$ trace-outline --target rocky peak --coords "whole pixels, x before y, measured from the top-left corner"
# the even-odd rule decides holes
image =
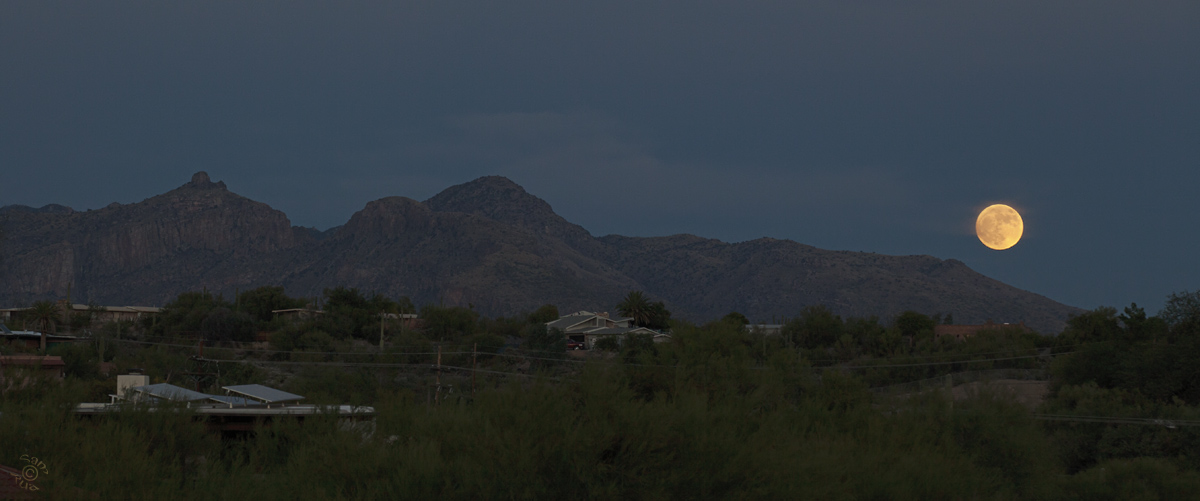
[[[338,234],[358,239],[365,238],[385,239],[410,230],[428,227],[433,213],[426,205],[405,197],[392,196],[370,202],[362,210],[354,214],[348,223],[339,230]]]
[[[539,219],[549,216],[557,217],[548,203],[526,192],[521,186],[502,176],[486,176],[473,181],[448,188],[424,203],[437,212],[459,212],[480,214],[502,221],[518,215],[520,219]]]
[[[211,182],[209,175],[204,171],[199,171],[192,176],[191,181],[183,186],[188,188],[211,189],[217,189],[226,190],[227,188],[223,181],[215,183]]]
[[[38,213],[43,214],[71,214],[75,212],[71,207],[55,204],[49,204],[39,208],[35,208],[23,205],[11,205],[0,207],[0,213],[7,212]]]
[[[569,222],[554,212],[547,202],[526,192],[520,185],[502,176],[488,176],[448,188],[424,203],[435,212],[457,212],[480,215],[502,223],[524,229],[534,234],[557,238],[588,254],[592,254],[597,243],[586,229]]]

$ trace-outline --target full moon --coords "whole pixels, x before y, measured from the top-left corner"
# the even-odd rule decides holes
[[[1012,247],[1019,241],[1023,233],[1023,221],[1020,215],[1015,209],[1003,204],[996,204],[988,207],[979,214],[976,224],[976,233],[981,242],[986,246],[995,250],[1004,250]]]

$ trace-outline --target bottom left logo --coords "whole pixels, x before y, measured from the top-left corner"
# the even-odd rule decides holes
[[[27,464],[22,467],[19,473],[12,473],[16,481],[19,488],[31,491],[36,491],[40,489],[33,483],[42,475],[48,475],[49,471],[46,463],[36,457],[32,457],[27,454],[23,454],[19,459]]]

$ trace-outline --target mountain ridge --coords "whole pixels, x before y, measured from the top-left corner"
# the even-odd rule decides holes
[[[827,250],[792,241],[765,237],[734,244],[688,234],[658,237],[596,236],[555,213],[550,205],[507,178],[491,175],[448,188],[423,202],[393,195],[369,202],[343,225],[322,232],[291,225],[285,213],[236,194],[200,171],[185,185],[141,202],[82,212],[54,204],[44,210],[5,206],[4,240],[0,240],[0,304],[15,305],[61,297],[73,286],[74,299],[114,304],[163,304],[184,291],[203,288],[228,294],[263,285],[282,285],[293,295],[311,298],[327,287],[343,285],[395,296],[408,296],[416,302],[469,306],[487,315],[512,315],[551,302],[563,311],[611,309],[629,290],[639,290],[664,301],[677,316],[703,322],[736,310],[757,321],[796,315],[807,304],[825,304],[841,315],[887,317],[909,309],[930,313],[951,313],[962,323],[1023,321],[1041,332],[1058,332],[1070,315],[1083,311],[978,274],[959,260]]]

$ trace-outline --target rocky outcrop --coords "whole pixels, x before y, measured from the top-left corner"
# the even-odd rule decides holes
[[[0,270],[6,286],[1,299],[17,304],[40,298],[63,297],[71,286],[74,298],[123,303],[160,303],[185,290],[201,287],[213,280],[206,272],[229,261],[244,262],[294,246],[294,233],[285,214],[230,192],[223,183],[213,183],[203,171],[180,188],[133,205],[114,204],[99,210],[79,212],[8,213]]]
[[[344,285],[393,296],[408,296],[419,304],[467,305],[487,315],[512,315],[551,302],[563,310],[610,310],[626,292],[637,289],[665,302],[679,316],[702,322],[737,310],[758,321],[795,315],[806,305],[823,303],[842,315],[887,317],[908,309],[931,313],[952,313],[958,322],[1023,322],[1043,332],[1058,332],[1070,314],[1081,311],[980,275],[960,262],[925,256],[896,256],[824,250],[786,240],[762,239],[734,244],[688,235],[648,238],[613,236],[598,238],[557,215],[549,205],[506,178],[492,176],[452,187],[424,202],[394,196],[370,202],[343,226],[323,231],[291,226],[285,214],[233,193],[201,171],[182,187],[135,204],[114,204],[99,210],[79,212],[60,206],[36,209],[11,206],[0,209],[0,282],[0,304],[23,305],[38,299],[63,297],[71,286],[74,300],[118,304],[162,304],[182,292],[204,288],[226,294],[262,285],[284,285],[292,296],[318,296],[324,288]]]

